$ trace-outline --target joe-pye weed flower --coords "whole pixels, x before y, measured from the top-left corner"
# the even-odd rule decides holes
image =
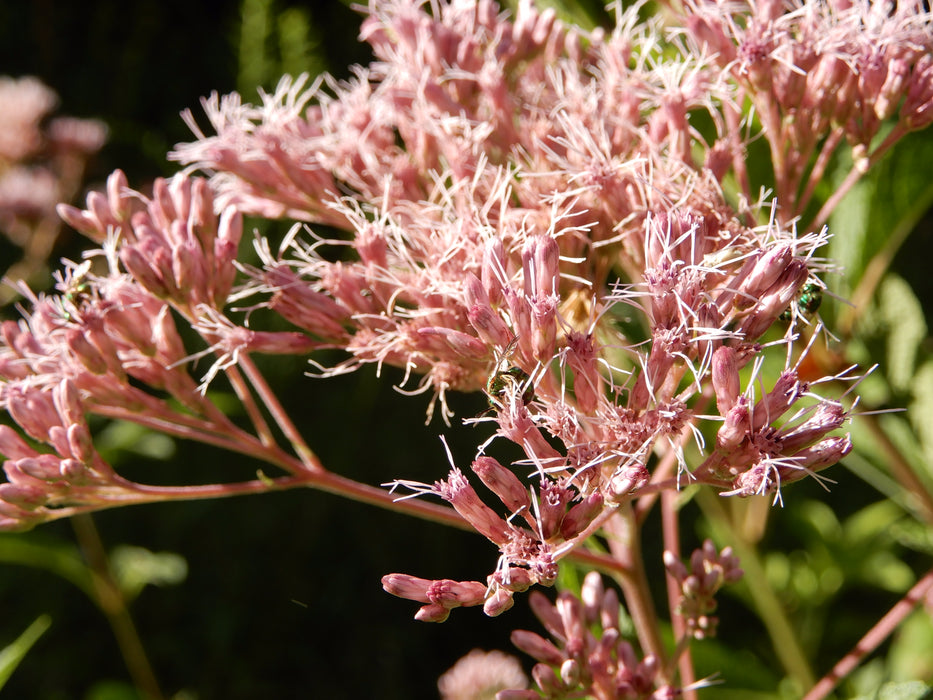
[[[11,530],[120,504],[312,486],[480,532],[498,551],[498,563],[469,582],[393,573],[382,579],[386,591],[421,604],[415,618],[439,623],[457,607],[482,606],[487,615],[501,615],[528,589],[554,586],[564,566],[592,566],[616,577],[635,635],[623,638],[617,592],[591,572],[579,597],[563,589],[553,606],[537,591],[530,602],[555,643],[530,632],[516,633],[516,645],[539,661],[532,676],[544,697],[659,698],[698,692],[688,652],[693,641],[716,635],[715,593],[742,574],[733,552],[706,544],[681,564],[677,517],[670,494],[699,485],[731,498],[763,496],[779,504],[789,483],[821,474],[853,449],[846,428],[864,370],[843,365],[814,375],[809,355],[831,339],[816,308],[837,269],[821,255],[829,212],[856,180],[903,135],[930,123],[932,33],[923,4],[693,2],[650,17],[644,5],[615,9],[614,29],[585,31],[521,1],[512,17],[488,1],[431,3],[371,2],[361,33],[377,57],[348,81],[286,77],[256,105],[216,93],[202,102],[210,129],[185,112],[196,139],[169,154],[186,168],[147,195],[133,190],[119,170],[82,208],[60,205],[61,218],[96,242],[84,265],[67,264],[54,295],[34,294],[24,287],[24,319],[2,325],[0,401],[31,442],[7,428],[0,432],[8,483],[0,487],[0,524]],[[326,471],[251,359],[252,354],[308,355],[311,373],[326,377],[371,364],[403,368],[402,392],[429,394],[428,413],[453,426],[450,391],[486,391],[490,409],[466,420],[485,433],[468,470],[448,453],[451,470],[431,485],[398,478],[388,492]],[[88,414],[122,419],[259,458],[285,475],[235,484],[169,488],[132,482],[114,471],[94,449],[87,426]],[[663,643],[639,545],[639,527],[661,495],[674,646]],[[282,242],[253,235],[253,264],[237,259],[246,215],[298,221]],[[845,146],[855,154],[851,173],[815,214],[807,210],[832,157]],[[221,373],[229,379],[253,425],[237,426],[213,403],[207,387]],[[748,146],[761,138],[769,145],[769,182],[747,163]],[[342,350],[345,359],[325,366],[315,350]],[[213,356],[211,369],[192,377],[191,360]],[[253,328],[271,313],[291,330]],[[199,347],[184,344],[178,325],[194,330]],[[450,509],[410,496],[438,496]],[[500,698],[538,696],[518,688]],[[520,454],[504,465],[497,454]]]

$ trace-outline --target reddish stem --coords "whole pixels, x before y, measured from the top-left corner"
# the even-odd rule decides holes
[[[900,624],[921,600],[933,590],[933,568],[924,577],[920,579],[900,601],[866,633],[853,649],[834,666],[832,670],[816,683],[802,700],[820,700],[828,695],[842,679],[852,672],[865,657],[879,646]]]

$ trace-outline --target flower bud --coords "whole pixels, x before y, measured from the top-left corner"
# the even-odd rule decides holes
[[[750,415],[745,397],[741,397],[739,401],[726,413],[724,422],[717,432],[716,442],[718,447],[726,451],[731,451],[738,447],[748,434],[750,427]]]
[[[483,608],[486,615],[490,617],[496,617],[509,609],[514,605],[514,601],[512,592],[504,588],[499,587],[485,601]]]
[[[640,464],[621,465],[614,473],[609,481],[607,499],[616,503],[620,502],[645,485],[650,479],[650,473],[644,465]]]
[[[450,610],[442,605],[436,604],[429,604],[419,608],[414,617],[415,620],[422,622],[444,622],[449,616]]]
[[[740,288],[742,293],[737,298],[735,303],[738,308],[742,309],[751,307],[759,297],[774,284],[794,257],[794,251],[791,245],[785,243],[776,245],[759,256],[751,271],[744,280]]]
[[[752,411],[752,429],[757,430],[772,423],[785,413],[800,397],[807,389],[807,385],[798,381],[797,374],[795,370],[785,370],[777,379],[773,389],[760,399],[755,405]]]
[[[522,251],[522,258],[524,286],[524,292],[527,297],[535,299],[556,294],[559,287],[559,249],[556,241],[549,235],[538,235],[528,239]]]
[[[817,471],[837,463],[852,450],[852,443],[849,435],[839,437],[830,437],[812,446],[799,451],[793,455],[796,464],[811,471]]]
[[[496,544],[501,546],[509,541],[509,528],[507,523],[481,501],[473,488],[459,469],[454,468],[446,481],[438,482],[438,494],[450,503],[465,520],[479,532]]]
[[[566,689],[554,669],[547,665],[541,664],[536,664],[532,670],[532,676],[535,682],[546,698],[555,697],[562,697],[565,693]]]
[[[46,503],[47,499],[46,492],[38,486],[30,485],[31,486],[8,483],[2,483],[0,486],[0,500],[5,502],[28,510],[32,510]]]
[[[603,510],[603,496],[597,491],[587,496],[570,508],[562,520],[560,527],[560,534],[566,540],[572,539],[584,531]]]
[[[802,423],[790,429],[783,428],[779,435],[783,451],[791,453],[811,444],[833,430],[837,429],[843,424],[847,417],[847,413],[839,403],[831,401],[824,401],[817,405],[816,410]]]
[[[727,346],[722,346],[715,351],[712,359],[711,376],[712,384],[716,394],[717,407],[721,416],[726,416],[738,400],[740,392],[740,380],[735,350]]]
[[[489,353],[487,345],[477,338],[462,332],[448,328],[434,326],[416,329],[418,336],[424,338],[435,337],[444,340],[446,345],[465,358],[476,360],[485,358]]]
[[[520,650],[542,663],[555,666],[559,666],[564,660],[564,656],[558,648],[549,640],[533,632],[524,630],[516,630],[511,633],[510,637],[512,644]]]
[[[13,460],[36,457],[38,453],[26,443],[18,433],[11,426],[0,424],[0,455],[1,455]]]
[[[471,469],[480,478],[484,485],[494,493],[503,503],[510,513],[517,513],[521,511],[527,511],[531,504],[530,496],[527,488],[515,474],[492,457],[480,456],[471,464]]]

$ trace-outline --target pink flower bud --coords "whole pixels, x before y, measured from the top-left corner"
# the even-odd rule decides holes
[[[522,251],[522,258],[524,286],[524,292],[527,297],[534,299],[555,294],[559,288],[559,249],[557,243],[551,236],[539,235],[528,239]]]
[[[599,621],[600,617],[600,612],[605,593],[605,588],[603,583],[601,574],[597,571],[591,571],[586,574],[582,585],[580,597],[584,608],[585,619],[588,625],[592,625]]]
[[[735,350],[730,347],[722,346],[713,354],[711,370],[711,376],[712,384],[716,394],[717,407],[721,415],[725,416],[735,404],[740,394],[740,380]]]
[[[451,611],[442,605],[436,604],[429,604],[420,608],[416,613],[414,619],[421,622],[435,622],[439,623],[447,620]]]
[[[58,425],[49,427],[49,433],[46,442],[52,446],[55,451],[59,456],[66,457],[70,456],[70,448],[67,437],[67,432],[63,426]]]
[[[565,635],[563,627],[563,621],[553,604],[549,601],[547,597],[538,591],[533,591],[530,595],[528,600],[530,609],[540,621],[550,635],[556,639],[563,639]]]
[[[566,689],[554,669],[549,666],[542,664],[536,664],[532,670],[532,676],[537,686],[541,690],[545,697],[560,697],[565,695]]]
[[[620,466],[613,474],[609,481],[607,499],[612,502],[621,502],[637,491],[650,481],[650,473],[644,464],[629,464]]]
[[[476,360],[483,359],[489,355],[489,350],[486,344],[477,338],[462,332],[448,328],[434,326],[434,327],[417,328],[417,336],[426,337],[434,336],[443,339],[446,345],[465,358]]]
[[[47,440],[50,427],[60,425],[60,419],[52,401],[51,395],[34,388],[26,388],[20,385],[10,385],[7,391],[7,409],[11,416],[30,437],[43,442]]]
[[[129,208],[126,204],[130,197],[128,181],[126,176],[122,170],[116,169],[108,177],[106,183],[106,188],[107,198],[112,212],[118,221],[124,220],[129,213]]]
[[[47,454],[32,458],[26,458],[15,460],[15,464],[6,463],[5,470],[11,482],[16,482],[20,480],[16,476],[18,472],[34,479],[45,481],[58,481],[61,477],[59,469],[60,461],[54,455]]]
[[[877,94],[873,105],[875,113],[879,120],[886,120],[895,113],[904,95],[911,72],[911,65],[905,58],[894,58],[887,64],[887,75],[883,85]]]
[[[170,293],[170,287],[164,281],[160,272],[152,266],[147,258],[137,247],[125,245],[121,248],[119,253],[120,259],[126,269],[134,279],[138,282],[148,291],[157,297],[162,298],[168,297]]]
[[[491,346],[506,347],[510,342],[512,336],[504,322],[492,308],[488,306],[475,305],[468,309],[468,320],[481,339]]]
[[[429,580],[416,577],[406,574],[389,574],[382,577],[381,581],[385,591],[395,596],[424,603],[430,602],[427,592],[430,586],[433,582]]]
[[[796,259],[791,261],[783,271],[778,279],[764,294],[760,296],[751,313],[745,320],[739,330],[750,341],[758,338],[769,328],[794,299],[802,286],[805,282],[809,273],[805,261]]]
[[[561,651],[550,641],[532,631],[516,630],[511,633],[510,638],[513,645],[533,658],[545,664],[559,666],[565,658]]]
[[[490,617],[496,617],[509,609],[514,605],[514,601],[512,592],[505,588],[499,587],[485,601],[483,607],[484,613]]]
[[[568,591],[562,591],[558,596],[555,606],[561,618],[565,634],[564,639],[565,652],[572,657],[578,657],[583,654],[586,642],[585,616],[582,604],[578,598]]]
[[[68,425],[67,432],[67,438],[70,454],[77,459],[83,462],[88,462],[92,460],[96,454],[90,433],[85,424],[76,424]]]
[[[79,392],[74,383],[68,379],[63,379],[53,390],[52,394],[54,403],[57,410],[62,419],[62,424],[67,425],[77,423],[84,424],[84,411],[81,401]]]
[[[760,256],[749,274],[744,280],[740,289],[742,293],[736,299],[735,303],[737,308],[743,309],[752,306],[758,298],[776,282],[794,257],[794,251],[792,246],[788,244],[779,244],[766,251]]]
[[[841,404],[830,401],[824,401],[817,405],[816,410],[802,423],[790,429],[785,426],[779,433],[783,452],[791,453],[811,444],[833,430],[838,429],[845,422],[847,415]]]
[[[74,328],[68,328],[65,334],[65,340],[72,353],[79,362],[89,371],[94,374],[102,375],[108,373],[108,364],[93,345],[89,341],[84,332]]]
[[[26,443],[14,429],[7,425],[0,424],[0,455],[1,455],[13,460],[36,457],[38,453]]]
[[[501,546],[509,541],[509,528],[506,522],[480,500],[475,491],[459,469],[454,468],[446,481],[437,482],[437,491],[440,496],[452,504],[459,514],[472,526],[479,532],[496,544]]]
[[[481,480],[503,503],[511,514],[527,510],[532,505],[528,489],[515,474],[492,457],[480,456],[472,463],[471,468]]]
[[[570,508],[560,524],[560,534],[566,540],[572,539],[584,531],[603,510],[603,496],[598,492],[594,492]]]
[[[724,422],[717,432],[716,444],[721,450],[731,451],[738,447],[749,433],[750,427],[750,417],[746,397],[740,397],[739,401],[726,413]]]
[[[785,413],[801,396],[807,389],[807,385],[798,381],[797,374],[795,370],[785,370],[777,379],[773,389],[760,399],[755,405],[752,411],[752,429],[757,430],[772,423]]]
[[[840,437],[830,437],[812,446],[796,452],[793,456],[796,464],[812,471],[817,471],[837,463],[852,450],[851,438],[847,435]]]
[[[98,242],[102,242],[106,236],[106,228],[101,229],[98,222],[92,215],[69,204],[60,203],[56,207],[56,211],[62,220],[74,229]]]
[[[561,522],[566,512],[566,502],[570,495],[567,489],[549,480],[542,479],[539,489],[538,520],[541,535],[546,542],[559,532]]]
[[[34,509],[46,503],[47,497],[45,491],[37,486],[15,485],[11,483],[2,483],[0,486],[0,500],[13,505],[29,510]]]

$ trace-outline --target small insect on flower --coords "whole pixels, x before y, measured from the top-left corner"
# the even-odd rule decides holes
[[[60,276],[56,287],[61,293],[61,299],[64,319],[69,322],[73,320],[74,312],[78,312],[91,295],[91,285],[87,280],[92,261],[88,260],[80,265],[69,267],[66,271],[64,276]]]
[[[801,289],[795,301],[781,314],[780,319],[787,322],[791,321],[793,317],[793,307],[796,306],[798,315],[810,316],[817,312],[821,305],[823,296],[823,290],[818,284],[811,282],[807,282]]]
[[[491,408],[495,409],[501,407],[502,403],[500,399],[508,393],[519,394],[523,403],[528,403],[534,398],[535,388],[529,374],[519,367],[511,364],[510,359],[519,338],[515,337],[510,342],[498,360],[495,371],[488,378],[486,388],[487,397]]]

